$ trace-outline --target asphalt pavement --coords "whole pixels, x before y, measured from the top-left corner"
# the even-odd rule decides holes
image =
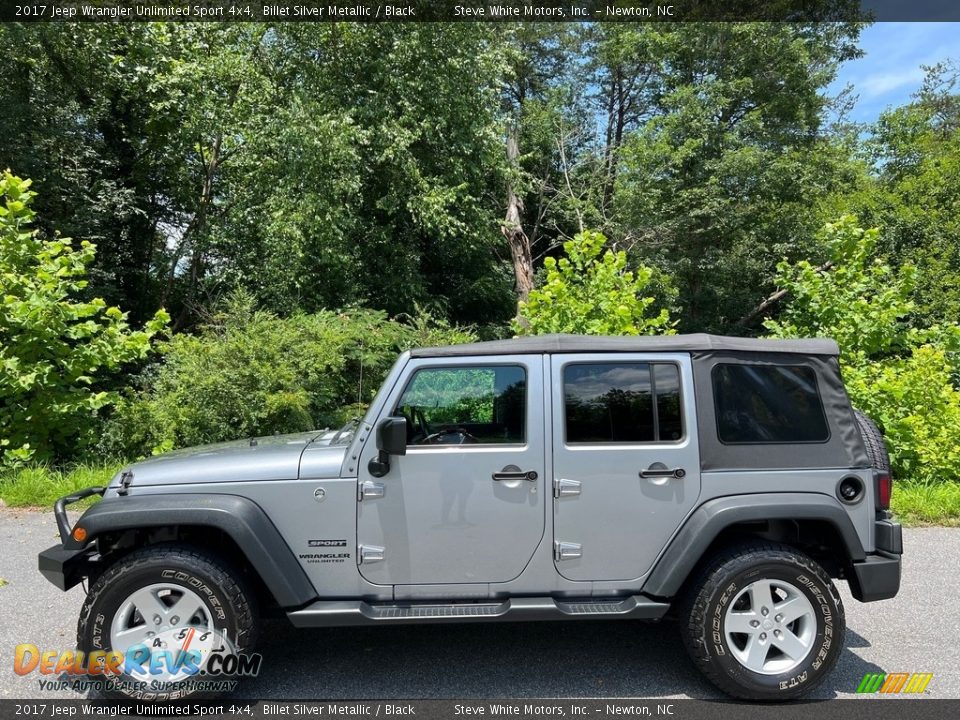
[[[243,681],[233,698],[282,699],[521,698],[576,697],[717,698],[722,696],[698,674],[685,654],[675,624],[626,621],[592,621],[553,623],[521,623],[296,630],[283,621],[266,622],[259,649],[265,657],[260,677]],[[845,582],[840,584],[848,621],[846,647],[835,670],[811,697],[851,697],[866,672],[933,672],[927,691],[929,697],[960,699],[960,528],[921,528],[904,530],[905,560],[901,593],[893,600],[862,605],[851,598]],[[65,594],[43,579],[36,569],[36,553],[58,541],[53,513],[0,509],[0,699],[81,698],[70,690],[40,691],[37,675],[17,676],[13,671],[14,646],[30,642],[43,649],[65,650],[75,647],[76,620],[84,595],[80,586]]]

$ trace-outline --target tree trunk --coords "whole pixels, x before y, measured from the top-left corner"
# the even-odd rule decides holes
[[[522,199],[517,195],[512,178],[507,185],[507,205],[505,218],[501,226],[501,231],[509,244],[515,276],[515,287],[518,303],[525,302],[534,286],[534,274],[531,245],[522,225],[524,208]],[[507,138],[506,146],[508,163],[513,174],[518,170],[519,149],[515,133],[511,131]]]

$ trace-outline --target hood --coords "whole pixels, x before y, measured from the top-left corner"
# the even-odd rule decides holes
[[[133,474],[131,486],[282,480],[297,479],[300,475],[300,459],[306,448],[314,448],[325,459],[324,466],[331,469],[335,464],[337,475],[346,449],[343,445],[329,445],[333,434],[325,430],[302,433],[254,438],[183,449],[157,456],[134,464],[124,470]],[[119,486],[122,472],[111,483],[111,487]]]

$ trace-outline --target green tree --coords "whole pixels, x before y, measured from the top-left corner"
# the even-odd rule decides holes
[[[138,386],[124,397],[104,433],[100,448],[105,455],[126,458],[165,451],[173,448],[275,433],[287,433],[341,425],[348,419],[362,414],[400,351],[413,347],[467,342],[475,339],[469,330],[454,328],[425,314],[404,322],[388,318],[384,312],[360,309],[299,314],[283,318],[256,308],[250,293],[234,293],[223,310],[217,312],[193,334],[179,333],[168,342],[162,361],[144,371],[137,381]]]
[[[612,206],[622,223],[621,234],[634,240],[635,250],[673,276],[680,291],[683,329],[731,331],[764,294],[780,257],[809,257],[816,251],[809,242],[825,219],[820,205],[845,182],[849,152],[831,141],[822,121],[830,101],[825,92],[840,62],[855,56],[859,25],[838,23],[691,23],[640,33],[614,33],[604,45],[610,68],[623,56],[636,66],[638,53],[648,59],[637,101],[640,106],[615,115],[639,124],[612,152],[620,160]]]
[[[86,286],[87,267],[95,260],[95,246],[84,240],[77,249],[68,237],[43,238],[31,225],[35,214],[30,207],[35,195],[28,182],[6,172],[0,182],[0,305],[0,463],[10,465],[30,461],[62,461],[91,440],[98,412],[116,400],[116,394],[103,387],[106,377],[127,363],[146,357],[151,348],[151,338],[162,331],[168,319],[165,312],[158,312],[142,331],[130,331],[125,314],[98,297],[85,302],[78,298]]]
[[[909,264],[896,269],[875,255],[881,237],[878,229],[863,230],[851,215],[826,226],[821,239],[831,252],[831,260],[819,268],[806,261],[779,264],[778,283],[790,299],[778,318],[763,323],[772,337],[833,337],[841,347],[841,366],[852,403],[876,421],[885,432],[896,474],[903,477],[930,482],[960,479],[958,444],[960,440],[960,395],[953,383],[953,364],[959,344],[960,328],[955,323],[929,327],[919,324],[912,295],[916,272]]]
[[[927,76],[921,89],[909,104],[883,113],[873,129],[866,148],[875,170],[876,183],[851,199],[851,205],[868,222],[884,227],[884,248],[894,264],[915,264],[918,275],[913,294],[919,316],[929,323],[960,318],[960,194],[960,69],[956,62],[946,62],[927,69]]]
[[[554,333],[575,333],[593,335],[638,335],[675,333],[668,308],[658,306],[657,292],[669,299],[672,294],[668,280],[652,268],[641,265],[634,270],[627,270],[627,255],[624,251],[603,250],[607,239],[600,233],[586,230],[564,244],[565,256],[557,260],[551,257],[545,259],[546,279],[541,286],[530,292],[528,300],[520,305],[520,315],[513,328],[518,334],[531,335]]]

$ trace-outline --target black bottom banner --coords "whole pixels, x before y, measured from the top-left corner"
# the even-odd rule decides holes
[[[616,717],[667,718],[682,720],[715,720],[727,718],[738,720],[799,720],[809,718],[820,720],[937,720],[960,717],[960,700],[945,700],[891,697],[801,702],[776,705],[682,699],[609,699],[391,700],[322,701],[317,700],[277,701],[228,700],[155,703],[130,701],[36,700],[32,701],[0,700],[0,718],[153,718],[157,717],[200,718],[382,718],[418,718],[422,720],[454,720],[458,718],[517,718],[523,720],[539,720],[543,718],[593,718],[605,720]]]

